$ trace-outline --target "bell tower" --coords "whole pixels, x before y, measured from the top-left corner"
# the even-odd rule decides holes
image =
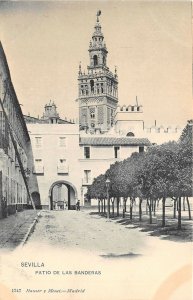
[[[101,15],[101,11],[98,11],[97,14],[96,23],[94,27],[94,32],[92,36],[89,47],[89,53],[90,63],[87,67],[87,73],[82,72],[81,63],[79,66],[78,81],[79,93],[77,101],[79,102],[79,121],[81,129],[87,129],[91,134],[98,131],[102,133],[107,132],[111,127],[113,123],[115,111],[117,106],[118,100],[118,84],[117,71],[115,67],[114,75],[107,66],[107,55],[108,53],[101,28],[99,20],[99,16]]]

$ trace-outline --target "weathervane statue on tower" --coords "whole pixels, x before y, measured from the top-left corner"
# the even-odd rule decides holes
[[[99,17],[101,14],[101,10],[98,10],[96,15],[97,17],[97,22],[99,22]]]

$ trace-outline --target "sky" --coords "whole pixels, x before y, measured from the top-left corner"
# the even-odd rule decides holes
[[[192,48],[191,25],[191,2],[157,1],[96,1],[59,1],[42,2],[36,1],[8,2],[0,2],[0,39],[4,48],[11,74],[13,84],[24,114],[29,112],[31,116],[42,116],[44,105],[51,100],[55,102],[61,117],[71,119],[78,117],[78,105],[76,101],[78,94],[78,85],[77,81],[79,61],[81,61],[82,69],[86,71],[89,60],[88,48],[96,20],[96,10],[101,10],[100,22],[108,50],[107,64],[112,72],[117,65],[119,85],[119,105],[135,104],[135,99],[138,95],[138,101],[143,107],[145,124],[154,124],[155,119],[158,125],[184,125],[188,119],[192,118]]]

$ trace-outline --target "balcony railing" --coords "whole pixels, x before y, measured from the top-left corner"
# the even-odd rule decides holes
[[[66,166],[58,166],[57,169],[57,173],[60,174],[68,174],[69,173],[69,169],[68,165],[64,165]]]

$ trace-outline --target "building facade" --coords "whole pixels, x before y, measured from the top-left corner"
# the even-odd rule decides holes
[[[123,137],[113,137],[107,134],[99,135],[82,135],[78,124],[40,124],[27,124],[30,135],[33,150],[34,160],[34,167],[33,172],[37,177],[38,184],[41,197],[41,207],[47,209],[75,209],[75,205],[78,199],[82,206],[91,204],[86,197],[87,187],[92,184],[93,179],[108,169],[111,164],[129,157],[134,152],[143,152],[151,144],[148,140],[143,138]]]
[[[4,51],[2,46],[0,43],[0,219],[21,210],[29,204],[31,204],[33,192],[39,193],[36,178],[31,172],[33,164],[33,157],[30,139],[28,132],[18,100],[12,83],[8,66]]]

